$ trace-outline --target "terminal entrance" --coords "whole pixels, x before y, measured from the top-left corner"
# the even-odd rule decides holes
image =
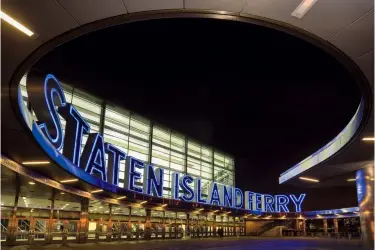
[[[185,212],[182,208],[177,211],[171,211],[160,206],[144,207],[140,205],[117,205],[105,203],[101,200],[89,199],[49,187],[43,184],[34,182],[28,177],[17,175],[9,169],[2,167],[2,178],[7,178],[14,183],[20,182],[19,189],[14,185],[6,185],[2,188],[1,221],[1,239],[2,245],[15,245],[65,243],[74,242],[78,243],[104,241],[170,239],[218,237],[217,229],[223,228],[225,237],[245,235],[243,218],[226,214],[217,214],[213,212],[205,212],[198,210]],[[28,183],[36,183],[31,185]]]

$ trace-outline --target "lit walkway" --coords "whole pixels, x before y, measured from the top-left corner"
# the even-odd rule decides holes
[[[18,246],[10,248],[8,247],[1,247],[5,250],[27,250],[25,249],[34,250],[93,250],[118,250],[122,249],[131,250],[160,250],[164,249],[169,250],[183,250],[208,249],[213,250],[217,249],[224,250],[267,250],[271,249],[284,250],[357,250],[361,249],[359,240],[330,239],[316,238],[267,238],[253,237],[249,238],[245,237],[239,238],[227,238],[223,240],[218,239],[186,240],[151,241],[115,242],[108,242],[80,244],[71,244],[68,246],[55,245],[37,246]]]

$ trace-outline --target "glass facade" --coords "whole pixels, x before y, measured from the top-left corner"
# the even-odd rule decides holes
[[[178,172],[202,179],[203,195],[207,195],[210,182],[215,181],[220,184],[233,186],[235,185],[234,174],[234,159],[230,156],[193,140],[162,126],[155,124],[151,121],[132,112],[114,105],[104,100],[97,98],[82,91],[65,84],[61,83],[64,90],[67,102],[73,104],[90,126],[90,133],[102,133],[105,141],[110,143],[116,146],[125,152],[128,156],[132,156],[143,161],[147,164],[150,163],[157,167],[164,167],[164,187],[163,196],[167,198],[171,197],[171,173]],[[36,119],[28,102],[26,87],[26,75],[21,79],[21,92],[25,109],[28,109],[32,115],[34,120]],[[119,186],[124,187],[125,162],[122,162],[120,167],[119,180]],[[87,139],[87,135],[84,135],[82,142],[82,151]],[[60,116],[61,123],[65,128],[65,121]]]

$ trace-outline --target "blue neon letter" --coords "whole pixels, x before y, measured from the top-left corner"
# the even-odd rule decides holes
[[[143,185],[147,195],[153,195],[159,197],[159,198],[163,196],[163,184],[164,170],[165,169],[161,168],[156,169],[156,174],[152,165],[148,165],[147,170],[144,171],[144,176]]]
[[[107,182],[107,173],[105,163],[106,165],[105,154],[104,143],[103,138],[100,134],[96,133],[90,133],[83,151],[81,161],[81,165],[84,166],[85,171],[90,174],[100,174],[102,180]]]
[[[179,185],[180,173],[176,172],[175,171],[172,175],[172,199],[176,199],[175,200],[179,199]]]
[[[224,202],[223,206],[232,208],[233,206],[233,189],[232,187],[228,187],[224,185],[223,186],[223,204]]]
[[[264,194],[266,195],[263,195],[262,202],[262,211],[265,212],[274,212],[274,207],[273,209],[274,203],[274,197],[268,194]]]
[[[305,198],[306,194],[301,194],[298,199],[294,196],[296,195],[290,195],[290,198],[294,204],[296,209],[296,212],[301,212],[301,205],[303,201]]]
[[[214,205],[214,203],[220,206],[221,204],[220,195],[218,187],[218,184],[216,182],[212,182],[214,183],[211,183],[211,188],[210,188],[208,200],[210,205]]]
[[[58,151],[63,147],[63,133],[61,124],[56,107],[64,107],[66,104],[66,100],[63,89],[61,87],[58,81],[53,75],[49,74],[45,77],[40,73],[32,70],[27,77],[27,84],[26,86],[29,100],[38,119],[37,123],[43,134]]]
[[[201,179],[199,178],[195,178],[194,185],[194,190],[196,198],[196,202],[201,203],[205,203],[207,202],[203,199],[202,194]]]
[[[80,159],[82,140],[83,134],[88,134],[90,129],[89,125],[82,117],[76,109],[69,103],[64,106],[59,108],[58,107],[58,111],[61,115],[66,121],[65,133],[63,153],[72,163],[78,167],[80,167]]]
[[[184,176],[183,176],[180,182],[180,186],[182,189],[184,193],[183,195],[179,197],[181,200],[185,201],[189,201],[189,202],[194,200],[195,198],[194,192],[192,188],[188,185],[194,182],[194,179],[191,177],[187,175],[186,175]]]
[[[126,159],[126,153],[109,143],[105,143],[105,148],[106,152],[108,155],[108,162],[107,169],[108,173],[108,178],[112,183],[114,185],[118,186],[119,182],[119,175],[120,161]]]
[[[244,198],[242,190],[238,188],[235,188],[234,191],[234,207],[237,208],[242,208],[243,206],[243,196]]]
[[[275,211],[278,212],[289,212],[289,210],[287,206],[289,202],[289,200],[288,196],[284,195],[275,195]]]
[[[140,193],[144,192],[143,191],[142,187],[137,187],[135,181],[141,179],[141,173],[137,171],[136,172],[136,168],[143,169],[144,167],[144,163],[141,161],[132,157],[129,157],[129,161],[128,159],[127,164],[128,165],[125,170],[125,176],[126,174],[125,181],[125,186],[128,190]]]
[[[254,197],[255,195],[256,194],[250,191],[245,191],[245,209],[252,210],[257,210],[254,207],[254,202],[252,202],[256,199]]]

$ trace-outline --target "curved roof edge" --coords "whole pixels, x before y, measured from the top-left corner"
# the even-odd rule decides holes
[[[279,185],[293,178],[307,170],[324,162],[332,157],[338,153],[350,143],[358,135],[361,130],[361,124],[368,122],[365,117],[363,120],[364,110],[364,102],[363,97],[354,115],[350,121],[342,131],[334,138],[328,143],[317,151],[281,174],[279,180]]]

